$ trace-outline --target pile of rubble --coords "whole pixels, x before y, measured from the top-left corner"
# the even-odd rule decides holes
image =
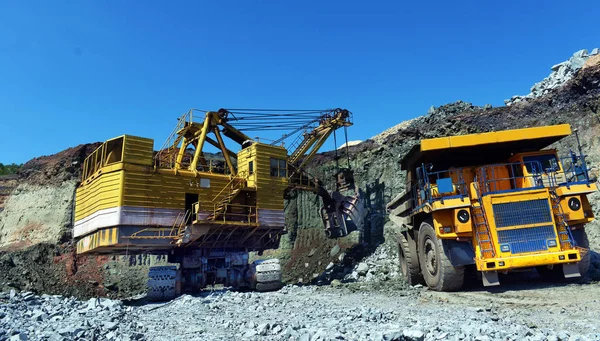
[[[598,48],[594,48],[590,53],[585,49],[575,52],[569,60],[562,62],[551,67],[552,73],[547,77],[541,81],[535,84],[531,88],[531,92],[527,95],[522,96],[518,95],[512,97],[504,101],[507,106],[529,99],[541,97],[547,94],[553,89],[560,87],[574,76],[584,65],[589,58],[599,54],[600,50]]]
[[[390,241],[379,245],[372,254],[366,257],[353,268],[351,273],[345,276],[344,280],[348,281],[367,282],[378,282],[399,279],[400,273],[397,248]]]
[[[451,340],[552,340],[558,341],[577,340],[598,340],[600,333],[595,324],[599,306],[593,302],[582,305],[576,320],[564,315],[573,305],[563,300],[564,295],[571,293],[583,299],[594,292],[588,288],[542,288],[540,297],[527,305],[531,298],[524,294],[519,304],[510,303],[513,292],[495,299],[487,291],[478,298],[472,291],[469,296],[455,297],[458,293],[435,293],[422,288],[400,288],[389,286],[374,289],[365,283],[350,283],[341,287],[323,286],[287,286],[279,291],[265,293],[218,290],[205,292],[196,296],[183,295],[170,302],[148,303],[141,299],[126,302],[128,306],[119,301],[96,299],[83,301],[57,296],[35,296],[29,293],[0,294],[0,340],[72,340],[77,339],[98,340],[284,340],[318,341],[341,340],[393,340],[416,341]]]
[[[57,295],[47,295],[37,296],[30,292],[19,293],[12,289],[9,293],[0,294],[0,340],[73,340],[77,339],[98,340],[140,340],[146,338],[144,334],[145,330],[144,326],[137,322],[136,316],[131,307],[125,307],[121,301],[102,298],[93,298],[87,301],[79,301],[72,297],[68,298]]]

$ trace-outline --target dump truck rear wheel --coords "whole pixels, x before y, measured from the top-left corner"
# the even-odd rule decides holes
[[[438,291],[454,291],[458,290],[462,287],[464,280],[464,267],[453,267],[445,252],[442,240],[437,238],[435,231],[429,222],[423,222],[420,227],[418,237],[419,260],[422,271],[423,277],[427,285],[432,289]]]
[[[417,247],[414,239],[402,233],[398,239],[398,247],[400,268],[404,277],[409,285],[425,284],[422,276],[417,256]]]

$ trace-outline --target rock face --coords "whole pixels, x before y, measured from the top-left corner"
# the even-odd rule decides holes
[[[11,190],[3,205],[3,209],[0,213],[0,249],[14,250],[40,243],[51,243],[55,244],[69,240],[72,227],[72,217],[74,205],[74,193],[80,177],[81,164],[87,155],[96,148],[99,144],[89,144],[70,148],[55,155],[36,158],[26,163],[18,173],[16,177],[17,186]]]
[[[74,191],[78,181],[71,180],[63,182],[59,187],[23,184],[19,185],[5,203],[5,208],[0,214],[0,247],[18,247],[28,246],[39,243],[57,243],[69,235],[74,201]]]
[[[588,58],[598,55],[599,51],[599,48],[595,48],[589,53],[586,49],[575,52],[569,60],[562,62],[551,67],[552,72],[548,77],[532,86],[529,94],[522,96],[516,95],[504,101],[507,106],[526,100],[540,97],[546,95],[553,89],[560,87],[574,76],[584,65]]]
[[[8,175],[0,176],[0,213],[4,210],[5,203],[8,198],[14,189],[18,184],[18,175],[14,174]]]

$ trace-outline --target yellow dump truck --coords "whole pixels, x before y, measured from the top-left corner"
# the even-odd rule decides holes
[[[301,112],[293,111],[222,110],[201,112],[199,123],[194,120],[199,111],[191,110],[179,118],[178,125],[161,149],[154,153],[152,139],[125,135],[106,141],[84,161],[82,182],[76,193],[74,236],[77,240],[77,253],[120,255],[142,253],[168,255],[169,262],[179,265],[150,268],[148,294],[150,298],[163,299],[172,297],[183,291],[197,291],[209,284],[219,283],[227,286],[266,290],[278,289],[281,285],[280,267],[276,259],[248,264],[248,252],[278,248],[281,235],[285,233],[284,210],[284,195],[293,189],[308,190],[319,194],[323,200],[322,218],[329,237],[344,236],[362,225],[363,210],[358,190],[346,197],[339,191],[354,188],[351,169],[341,169],[338,175],[338,190],[328,193],[319,181],[305,172],[304,167],[324,143],[337,129],[351,126],[351,113],[343,109]],[[248,130],[295,129],[270,145],[248,136],[240,129],[233,127],[233,122]],[[289,151],[279,143],[294,133],[300,133]],[[208,144],[221,154],[219,159],[211,158],[204,147]],[[237,153],[229,149],[232,142],[238,148]]]
[[[555,149],[543,149],[572,133],[570,125],[557,125],[428,139],[421,140],[401,161],[401,168],[406,171],[406,189],[387,204],[390,219],[402,229],[398,240],[401,270],[409,284],[425,284],[434,290],[451,291],[460,289],[465,279],[465,267],[475,267],[486,286],[499,285],[498,274],[525,268],[536,268],[542,276],[569,278],[581,276],[587,272],[590,262],[587,238],[584,225],[595,219],[587,195],[597,190],[595,180],[590,179],[582,148],[561,159]]]

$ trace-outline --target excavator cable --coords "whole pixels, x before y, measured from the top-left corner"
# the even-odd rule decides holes
[[[346,151],[348,164],[348,168],[351,169],[350,158],[349,149],[348,140],[347,127],[344,127],[345,139],[346,143]]]
[[[339,158],[338,153],[337,142],[336,131],[333,132],[334,138],[335,155],[336,169],[336,173],[339,169]]]

